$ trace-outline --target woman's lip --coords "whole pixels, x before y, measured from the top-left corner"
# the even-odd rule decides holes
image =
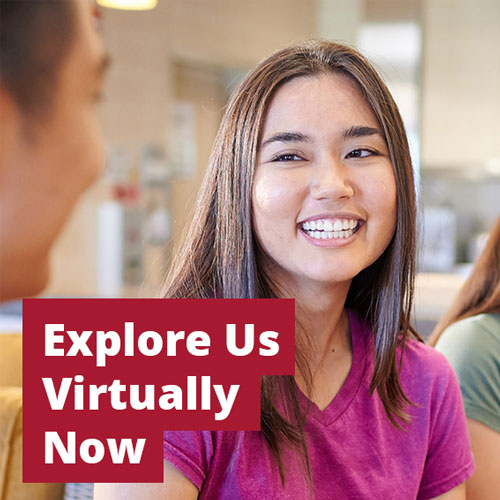
[[[304,219],[297,223],[301,227],[305,222],[309,222],[314,221],[326,219],[333,220],[337,219],[341,220],[345,219],[363,221],[363,218],[358,215],[349,213],[343,213],[333,214],[321,214],[312,216]]]
[[[357,229],[352,235],[347,238],[341,238],[319,239],[313,238],[307,234],[307,232],[303,230],[299,226],[298,230],[306,240],[316,246],[322,247],[337,248],[342,247],[348,245],[354,241],[357,237],[364,224],[361,220]]]

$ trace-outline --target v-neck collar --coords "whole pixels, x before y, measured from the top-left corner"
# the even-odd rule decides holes
[[[324,425],[329,425],[336,421],[348,408],[356,395],[360,387],[366,370],[367,362],[367,351],[365,335],[367,330],[362,320],[355,311],[347,309],[348,314],[352,349],[352,362],[350,370],[346,379],[339,391],[330,403],[322,411],[314,402],[310,401],[298,388],[299,398],[304,404],[309,415]]]

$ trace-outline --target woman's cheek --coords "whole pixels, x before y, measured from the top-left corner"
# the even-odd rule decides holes
[[[300,208],[301,198],[301,188],[299,184],[293,180],[288,179],[278,175],[266,174],[268,175],[259,175],[255,181],[253,199],[254,211],[275,218],[293,218]]]
[[[385,216],[396,212],[396,185],[392,167],[389,165],[381,169],[375,170],[370,176],[366,176],[357,184],[363,189],[364,194],[368,196],[371,210],[383,213]]]
[[[395,227],[396,218],[396,214],[397,208],[396,209],[397,199],[397,192],[395,180],[394,175],[391,170],[390,174],[387,175],[386,181],[384,184],[384,189],[383,202],[385,203],[384,210],[389,220],[388,223],[394,227]]]
[[[376,232],[381,245],[385,248],[390,241],[395,231],[397,215],[397,193],[395,180],[391,166],[382,170],[368,182],[364,185],[370,186],[366,206],[369,215],[372,223],[368,225],[368,229]]]

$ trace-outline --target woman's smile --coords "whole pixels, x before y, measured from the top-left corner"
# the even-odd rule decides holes
[[[353,216],[319,216],[310,218],[300,223],[298,227],[301,232],[312,244],[324,247],[335,247],[347,245],[352,242],[355,236],[362,226],[363,221]]]

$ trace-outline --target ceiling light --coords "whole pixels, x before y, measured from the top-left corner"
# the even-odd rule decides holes
[[[124,10],[150,10],[155,8],[159,0],[97,0],[97,3],[102,6],[105,7]]]

